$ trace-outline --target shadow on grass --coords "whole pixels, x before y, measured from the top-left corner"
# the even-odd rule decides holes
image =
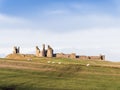
[[[6,87],[0,87],[0,90],[16,90],[16,87],[14,86],[10,86]]]
[[[0,87],[0,90],[70,90],[68,89],[62,89],[50,88],[45,88],[41,87],[39,88],[27,87],[23,87],[11,86],[7,86],[5,87]]]

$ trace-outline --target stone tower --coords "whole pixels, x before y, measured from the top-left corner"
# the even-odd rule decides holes
[[[20,51],[20,47],[18,47],[17,52],[19,55]]]
[[[43,44],[42,49],[41,53],[40,51],[40,56],[43,57],[47,56],[46,55],[45,44]]]
[[[14,46],[13,49],[13,54],[19,54],[20,52],[20,47],[18,47]]]
[[[47,57],[53,57],[53,49],[48,45],[47,53]]]
[[[39,50],[38,46],[36,46],[36,56],[39,57],[40,55],[40,48]]]
[[[105,60],[105,55],[100,55],[101,60]]]

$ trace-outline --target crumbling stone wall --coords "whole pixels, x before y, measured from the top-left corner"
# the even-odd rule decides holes
[[[80,56],[76,56],[77,59],[86,60],[105,60],[105,55],[95,56],[87,56],[84,55]]]
[[[88,56],[88,59],[91,60],[105,60],[105,56],[103,55],[99,55],[101,56]]]
[[[74,53],[70,54],[58,53],[56,55],[57,58],[76,58],[76,54]]]
[[[70,55],[68,54],[64,54],[63,58],[70,58]]]
[[[61,58],[65,57],[64,56],[64,54],[62,53],[56,53],[56,57]]]
[[[83,56],[79,56],[79,59],[83,60],[87,60],[88,58],[88,56],[82,55]]]
[[[56,53],[56,57],[59,58],[68,58],[68,55],[66,55],[63,53]]]
[[[80,60],[78,59],[83,60],[105,60],[105,55],[93,56],[87,56],[83,55],[79,56],[78,54],[78,56],[74,53],[69,54],[59,53],[55,53],[54,55],[53,51],[54,51],[52,47],[49,45],[48,46],[47,51],[45,48],[45,44],[43,44],[42,47],[41,51],[37,45],[36,48],[36,55],[34,56],[41,57],[52,57],[65,58],[72,58],[76,59]],[[20,51],[20,47],[16,47],[16,45],[13,49],[13,53],[15,56],[15,54],[19,55]]]
[[[97,60],[97,59],[100,60],[101,59],[100,56],[88,56],[88,59]]]
[[[70,54],[70,58],[76,58],[76,54],[75,53],[71,53],[73,54]]]

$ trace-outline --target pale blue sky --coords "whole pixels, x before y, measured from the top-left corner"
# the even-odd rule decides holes
[[[78,54],[87,55],[94,55],[105,54],[107,58],[107,60],[114,61],[120,61],[120,39],[119,41],[120,35],[120,4],[120,0],[0,0],[0,42],[1,46],[0,49],[1,49],[0,53],[1,55],[10,53],[12,52],[12,48],[14,45],[22,47],[21,48],[21,52],[24,53],[28,53],[35,52],[35,47],[36,45],[40,46],[44,43],[49,44],[55,48],[57,53],[57,51],[69,53],[74,52]]]

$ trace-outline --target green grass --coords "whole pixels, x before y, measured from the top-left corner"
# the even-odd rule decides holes
[[[70,59],[63,59],[57,58],[59,59],[53,58],[35,58],[31,61],[23,60],[15,60],[1,59],[0,62],[0,90],[120,90],[120,63],[107,62],[103,61],[87,61],[81,60],[77,61]],[[55,64],[50,63],[49,65],[47,62],[48,61],[55,62]],[[88,68],[85,64],[90,63],[90,65]],[[59,65],[58,62],[62,62],[63,63]]]

